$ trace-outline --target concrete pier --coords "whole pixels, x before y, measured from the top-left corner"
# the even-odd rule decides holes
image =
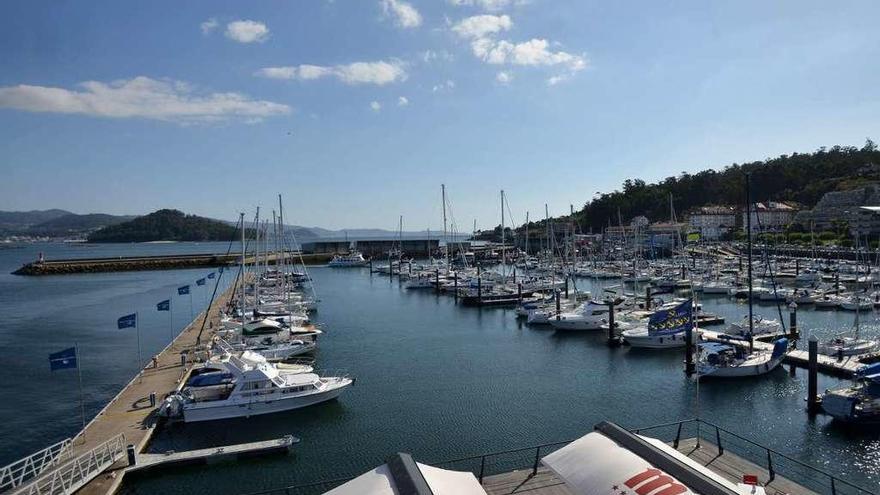
[[[156,408],[150,405],[150,394],[155,392],[157,405],[162,401],[167,393],[181,387],[186,381],[193,366],[192,357],[198,349],[197,341],[205,313],[201,312],[170,344],[157,355],[157,366],[147,365],[98,413],[74,439],[71,446],[74,450],[72,458],[88,452],[122,434],[126,444],[132,445],[135,454],[139,454],[145,449],[156,430],[157,424]],[[118,461],[86,483],[77,493],[92,495],[105,495],[114,493],[120,485],[128,463],[123,455]],[[202,344],[210,340],[214,329],[219,328],[220,311],[227,303],[233,292],[234,285],[218,297],[208,310],[208,321],[201,339]],[[53,469],[39,475],[38,480],[52,475]],[[186,356],[185,362],[181,356]]]

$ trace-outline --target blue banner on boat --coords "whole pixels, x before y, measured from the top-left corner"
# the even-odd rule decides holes
[[[207,275],[208,280],[209,279],[214,279],[216,274],[215,272],[212,272]]]
[[[693,301],[690,299],[673,308],[668,310],[661,310],[652,314],[649,319],[648,330],[650,335],[656,335],[673,334],[683,332],[693,327]]]
[[[130,314],[119,318],[117,322],[118,329],[133,328],[137,326],[137,315],[136,313]]]
[[[171,304],[170,299],[157,303],[157,310],[160,311],[170,311]]]
[[[181,295],[185,295],[190,293],[190,286],[188,285],[184,285],[186,286],[179,287],[178,290],[178,294]]]
[[[206,284],[206,279],[204,278],[199,278],[201,279],[197,279],[196,283],[198,286],[202,286]]]
[[[50,371],[65,369],[77,368],[77,361],[76,348],[72,347],[49,355]]]

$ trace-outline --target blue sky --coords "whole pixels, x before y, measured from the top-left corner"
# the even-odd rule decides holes
[[[330,227],[395,227],[401,213],[408,231],[440,226],[440,184],[445,182],[460,230],[499,224],[498,190],[505,189],[515,220],[542,215],[545,202],[555,214],[588,200],[597,191],[615,190],[625,178],[656,178],[836,144],[861,145],[866,137],[880,138],[877,89],[880,85],[880,33],[874,24],[880,10],[878,2],[760,1],[722,2],[690,1],[598,2],[578,0],[372,0],[75,2],[7,1],[0,6],[0,210],[62,208],[78,212],[145,213],[165,206],[228,220],[259,205],[271,209],[276,193],[284,194],[289,223]]]

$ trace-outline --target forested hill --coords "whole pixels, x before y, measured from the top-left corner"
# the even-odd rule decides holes
[[[707,205],[744,205],[744,172],[752,172],[752,193],[754,201],[794,201],[810,209],[826,192],[849,189],[863,184],[880,182],[880,152],[870,138],[862,148],[835,146],[828,149],[824,147],[813,153],[795,153],[761,161],[731,165],[721,170],[707,170],[694,174],[684,173],[647,185],[643,180],[633,179],[625,181],[621,190],[599,195],[575,213],[575,219],[583,230],[598,232],[609,224],[618,225],[618,208],[624,224],[637,215],[646,215],[652,222],[670,219],[669,196],[671,192],[675,209],[679,216],[692,208]]]
[[[171,209],[165,209],[119,224],[106,227],[88,235],[88,242],[139,242],[162,241],[228,241],[236,238],[238,230],[233,226],[223,222],[193,215],[187,215],[180,211]]]

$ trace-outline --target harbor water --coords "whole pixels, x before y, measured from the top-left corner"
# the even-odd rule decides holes
[[[821,415],[811,419],[805,412],[806,370],[790,377],[787,368],[753,379],[700,383],[697,401],[697,384],[684,377],[681,351],[646,352],[626,347],[608,348],[601,333],[567,335],[517,322],[511,310],[461,307],[451,297],[403,289],[396,280],[361,269],[309,268],[321,303],[312,321],[325,330],[318,343],[317,370],[327,374],[346,372],[357,378],[355,386],[335,402],[281,414],[208,423],[169,425],[155,435],[150,451],[183,450],[274,438],[292,434],[303,439],[288,456],[178,469],[125,479],[124,493],[184,494],[205,486],[217,494],[249,493],[285,486],[356,475],[384,462],[387,455],[404,450],[425,463],[578,438],[604,419],[634,428],[699,416],[732,431],[869,488],[880,487],[880,435],[877,431],[842,427]],[[73,275],[27,278],[8,274],[41,251],[53,258],[218,252],[226,252],[227,244],[72,246],[43,244],[0,251],[0,360],[5,366],[1,383],[11,396],[0,403],[0,462],[4,464],[75,433],[80,426],[79,397],[75,371],[49,371],[47,354],[77,344],[80,349],[87,415],[94,415],[135,374],[136,348],[134,329],[116,330],[116,317],[138,311],[144,357],[167,345],[170,334],[190,321],[189,298],[176,295],[176,286],[192,285],[194,312],[203,307],[209,290],[194,283],[211,269]],[[853,313],[802,309],[798,315],[802,335],[827,336],[852,327]],[[721,297],[703,299],[704,310],[738,321],[747,310],[744,303]],[[873,337],[879,332],[875,313],[862,313],[862,330]],[[173,297],[173,323],[155,308],[157,301]],[[819,390],[845,383],[841,379],[819,375]],[[778,318],[776,305],[756,306],[756,314]],[[596,293],[600,285],[582,279],[578,286]]]

